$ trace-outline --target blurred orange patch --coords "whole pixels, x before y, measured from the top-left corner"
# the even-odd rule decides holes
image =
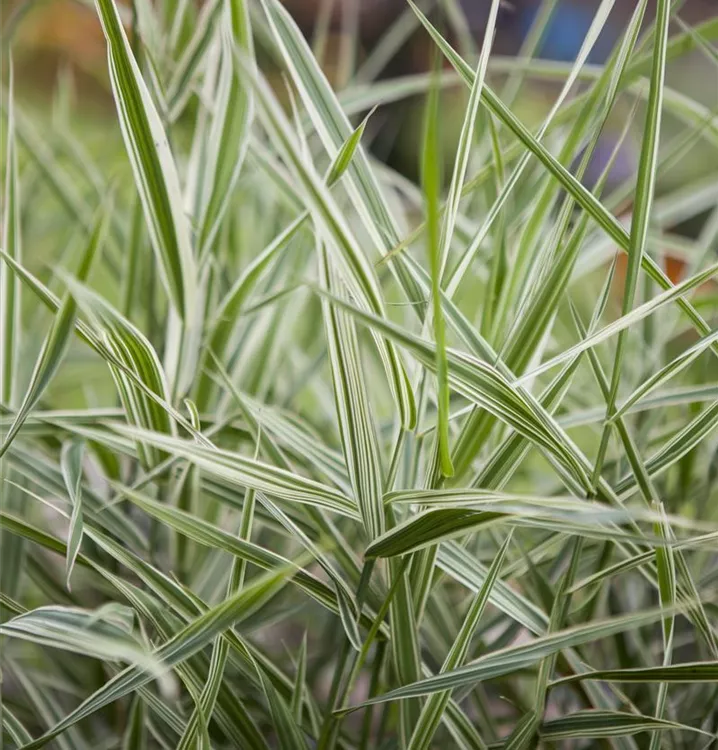
[[[674,285],[679,283],[685,279],[686,269],[687,265],[684,260],[669,253],[664,253],[662,260],[662,266],[665,273]],[[617,261],[615,287],[619,295],[624,287],[627,269],[627,254],[623,252],[619,252]],[[713,278],[699,287],[694,293],[697,294],[714,292],[718,286],[718,282]]]
[[[90,70],[105,62],[106,52],[105,40],[96,13],[90,8],[84,7],[68,0],[54,0],[39,12],[33,13],[20,24],[17,46],[22,54],[50,53],[62,61],[85,70]]]

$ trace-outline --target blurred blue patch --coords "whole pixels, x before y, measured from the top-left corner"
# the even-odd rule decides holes
[[[591,189],[595,188],[604,170],[611,159],[618,142],[618,134],[609,130],[601,135],[589,160],[582,182]],[[636,150],[632,141],[628,139],[619,146],[611,168],[609,172],[604,190],[609,192],[628,180],[634,178],[636,167]],[[574,165],[574,169],[578,166],[579,158]]]
[[[577,57],[594,17],[594,9],[563,2],[554,12],[545,30],[539,49],[539,56],[544,59],[563,62],[573,62]],[[588,57],[589,63],[600,64],[608,58],[616,41],[617,31],[608,21]],[[522,35],[525,36],[531,28],[539,11],[537,7],[524,7],[518,9],[518,20]]]
[[[555,10],[544,32],[537,54],[543,59],[569,63],[574,62],[578,55],[594,19],[595,7],[588,7],[577,2],[562,2]],[[584,184],[591,188],[595,187],[617,144],[617,134],[607,131],[601,136],[591,157],[583,178]],[[609,191],[635,175],[635,147],[628,141],[620,146],[607,180],[605,189]],[[588,63],[601,64],[608,59],[621,31],[609,18],[588,57]],[[517,8],[518,24],[522,37],[526,36],[536,19],[539,10],[537,6],[529,7],[524,5]]]

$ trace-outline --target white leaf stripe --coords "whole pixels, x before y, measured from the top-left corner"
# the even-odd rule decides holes
[[[588,671],[556,680],[553,684],[558,685],[573,682],[587,680],[626,683],[675,682],[691,683],[708,682],[718,682],[718,662],[696,662],[667,665],[667,666]]]
[[[712,403],[675,435],[655,453],[645,461],[645,468],[648,475],[654,477],[666,470],[690,451],[718,427],[718,399]],[[615,486],[616,492],[623,495],[636,486],[636,478],[633,474],[623,477]]]

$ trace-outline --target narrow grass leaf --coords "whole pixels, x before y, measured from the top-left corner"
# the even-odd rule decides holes
[[[675,562],[672,546],[656,547],[656,563],[659,594],[661,605],[667,609],[673,608],[678,599],[678,589]],[[663,664],[669,666],[673,657],[673,647],[675,627],[675,617],[671,615],[662,620],[663,648]],[[669,542],[674,540],[672,530],[665,515],[665,510],[662,504],[658,508],[658,512],[662,514],[663,518],[655,524],[656,533]],[[668,683],[660,683],[654,716],[660,721],[665,714],[668,690]],[[660,742],[660,732],[655,732],[651,739],[651,750],[657,750]]]
[[[295,723],[300,724],[301,722],[304,703],[305,686],[307,663],[307,637],[305,632],[302,639],[296,663],[296,674],[291,699],[290,709],[294,718]]]
[[[308,746],[300,726],[294,717],[288,705],[278,693],[272,683],[258,667],[258,672],[264,693],[268,703],[274,731],[276,733],[280,750],[306,750]]]
[[[472,483],[472,487],[499,488],[505,486],[513,473],[530,450],[530,444],[521,434],[515,434],[506,438],[491,454],[483,467],[477,474]],[[539,402],[550,414],[554,412],[569,388],[581,361],[580,354],[567,362],[562,369],[540,395]],[[604,312],[609,300],[616,265],[615,259],[606,277],[601,293],[595,306],[589,332],[593,331]]]
[[[372,540],[381,535],[385,528],[385,517],[382,498],[382,467],[375,427],[368,397],[367,383],[362,368],[355,322],[346,313],[331,306],[328,301],[323,299],[322,304],[329,360],[332,373],[337,417],[345,460],[354,493],[368,537]],[[341,283],[334,273],[327,252],[321,246],[318,251],[321,282],[328,291],[338,294],[342,293]]]
[[[147,429],[151,429],[171,435],[175,433],[175,424],[168,409],[162,405],[170,402],[169,388],[163,367],[154,348],[143,333],[125,318],[102,297],[74,279],[66,277],[65,282],[73,297],[92,322],[97,340],[102,343],[102,349],[111,355],[106,358],[129,423]],[[144,465],[151,468],[159,464],[165,455],[138,441],[139,454]],[[143,384],[146,390],[141,391],[136,388],[137,382]],[[154,394],[154,398],[149,398],[147,393]]]
[[[273,36],[282,54],[283,60],[314,126],[327,152],[332,160],[350,136],[352,128],[348,119],[320,66],[313,56],[298,27],[282,4],[276,0],[262,0],[263,8],[268,19]],[[363,148],[359,147],[349,169],[349,188],[352,199],[359,209],[365,207],[365,227],[374,237],[378,232],[380,240],[385,236],[393,244],[399,240],[397,228]]]
[[[334,160],[338,151],[351,135],[352,128],[348,119],[318,63],[314,58],[300,31],[287,11],[277,0],[263,0],[263,6],[268,17],[274,38],[282,54],[283,59],[312,122],[330,158]],[[399,230],[363,148],[359,146],[348,170],[346,186],[350,199],[375,247],[382,252],[399,241]],[[400,410],[402,422],[408,428],[413,427],[415,416],[414,396],[406,383],[399,383],[390,378]],[[419,307],[425,298],[420,294],[416,280],[402,262],[396,266],[397,277],[408,298]]]
[[[2,713],[2,729],[18,747],[23,747],[32,741],[32,737],[27,729],[13,712],[10,707],[4,703]]]
[[[617,737],[645,732],[660,732],[669,730],[690,731],[707,734],[684,724],[640,715],[610,711],[585,710],[574,713],[559,719],[550,720],[541,724],[540,733],[543,740],[551,742],[566,740],[590,739],[610,737]]]
[[[491,6],[485,28],[482,46],[469,97],[459,138],[452,176],[445,207],[440,239],[440,275],[443,279],[457,220],[462,192],[474,143],[475,134],[484,83],[489,62],[501,0],[492,0]],[[430,217],[427,215],[427,229],[430,229]]]
[[[221,637],[216,639],[214,644],[206,682],[200,695],[195,696],[195,707],[177,746],[177,750],[188,750],[194,747],[205,748],[210,746],[207,727],[216,703],[223,676],[223,671],[229,651],[229,643]]]
[[[718,274],[718,263],[714,263],[705,269],[670,289],[663,292],[585,338],[578,343],[530,370],[524,375],[517,379],[517,384],[529,382],[541,374],[564,362],[577,354],[595,347],[600,343],[654,314],[668,304],[687,295],[691,290],[695,289],[711,279]],[[711,335],[712,331],[708,330],[703,335]]]
[[[566,435],[558,436],[561,431],[555,422],[526,391],[515,389],[497,369],[471,356],[449,349],[447,349],[449,383],[454,389],[501,420],[505,422],[532,441],[540,445],[566,465],[582,484],[587,482],[585,458],[580,456]],[[375,328],[405,347],[428,369],[434,370],[436,353],[434,345],[377,316],[365,312],[335,297],[331,297],[332,303],[346,310],[370,328]],[[318,290],[320,294],[326,296],[325,292]]]
[[[133,700],[127,725],[123,739],[122,750],[146,750],[148,746],[147,731],[147,711],[145,702],[141,696],[137,695]]]
[[[214,640],[216,636],[239,623],[276,595],[288,582],[292,572],[284,567],[259,578],[250,586],[207,611],[189,623],[168,641],[154,651],[152,655],[162,663],[164,669],[169,669],[184,662]],[[142,669],[131,667],[124,670],[105,684],[42,736],[27,746],[27,750],[42,747],[68,728],[105,706],[138,689],[151,680],[152,676]]]
[[[655,44],[649,96],[643,135],[631,229],[626,276],[622,298],[622,315],[628,314],[633,308],[643,258],[645,253],[653,204],[657,174],[657,161],[660,139],[667,48],[671,11],[671,0],[658,0],[655,33]],[[627,341],[627,332],[624,328],[618,335],[607,404],[607,417],[612,417],[615,411],[617,397],[621,379],[623,358]],[[594,486],[601,473],[612,426],[608,421],[603,431],[593,472]]]
[[[232,535],[205,521],[184,511],[157,502],[127,488],[121,489],[128,499],[148,514],[156,518],[175,530],[204,545],[223,550],[238,558],[266,570],[283,569],[292,565],[289,560],[258,545]],[[315,576],[302,569],[294,570],[293,582],[321,604],[336,613],[340,613],[335,591]]]
[[[718,401],[715,401],[699,413],[695,418],[679,431],[658,450],[645,461],[646,472],[652,478],[659,475],[675,464],[684,456],[690,452],[718,427]],[[615,491],[623,495],[635,487],[637,482],[634,476],[630,475],[622,477],[615,485]]]
[[[75,326],[76,304],[73,297],[69,293],[62,301],[43,344],[23,399],[12,424],[5,435],[0,450],[0,457],[4,454],[21,428],[23,423],[40,399],[56,373],[68,349]],[[104,240],[109,210],[103,209],[100,213],[95,228],[83,254],[77,274],[78,279],[87,279],[96,255]]]
[[[563,166],[558,161],[543,144],[538,141],[498,97],[488,85],[484,85],[482,92],[482,101],[491,111],[521,142],[523,147],[529,149],[571,196],[583,210],[589,213],[596,222],[619,247],[626,251],[631,247],[630,235],[615,216],[603,206],[595,196]],[[421,12],[415,8],[416,14],[432,38],[467,85],[472,86],[474,79],[473,70],[455,51]],[[665,290],[669,292],[675,290],[671,280],[655,261],[647,254],[642,254],[641,264],[649,277]],[[707,336],[711,331],[710,327],[690,302],[677,295],[676,300],[677,304],[689,318],[698,332]],[[713,351],[718,353],[718,347],[713,347]]]
[[[718,682],[718,662],[694,662],[696,663],[676,664],[658,667],[650,667],[596,670],[587,671],[556,680],[552,683],[554,686],[587,680],[638,684],[659,682],[672,683],[689,683]]]
[[[603,76],[594,87],[580,114],[575,120],[558,157],[559,163],[565,163],[573,157],[573,153],[586,132],[589,118],[594,114],[594,110],[604,90],[609,86],[613,78],[614,94],[609,96],[603,111],[603,118],[607,116],[622,70],[632,46],[629,40],[624,58],[615,66],[609,61]],[[447,292],[453,296],[481,244],[485,238],[491,226],[527,167],[532,151],[527,149],[518,161],[491,209],[489,215],[473,238],[447,282]],[[593,20],[559,95],[553,105],[536,136],[536,142],[540,143],[572,88],[591,51],[596,43],[616,0],[603,0],[595,13]],[[522,236],[512,267],[509,271],[508,287],[502,297],[501,310],[506,310],[502,300],[510,300],[526,269],[533,265],[525,256],[535,242],[537,232],[546,217],[556,186],[548,182],[542,191]],[[629,24],[637,34],[642,13],[637,10],[638,22]],[[473,84],[467,78],[466,83],[473,88],[477,82],[474,75]],[[633,35],[629,30],[626,39],[631,40]]]
[[[377,315],[384,315],[384,306],[380,287],[373,268],[364,254],[336,203],[311,164],[304,159],[299,148],[295,142],[285,116],[266,82],[242,62],[245,76],[252,81],[258,105],[262,112],[264,124],[301,185],[309,208],[317,223],[327,235],[327,246],[335,260],[345,282],[362,303]],[[387,373],[388,380],[401,415],[402,425],[413,427],[417,418],[413,394],[402,362],[391,344],[377,337],[377,346]]]
[[[123,135],[159,268],[168,296],[181,319],[189,319],[193,314],[197,280],[189,223],[183,211],[182,195],[177,170],[164,127],[133,54],[114,0],[97,0],[96,4],[108,46],[108,56],[112,86]]]
[[[641,612],[593,622],[539,637],[527,643],[494,651],[466,665],[390,691],[379,697],[355,706],[350,710],[355,710],[367,705],[422,696],[467,685],[471,685],[529,667],[556,652],[650,624],[659,620],[667,613],[663,610],[649,610]]]
[[[66,564],[66,584],[70,591],[70,581],[75,561],[81,545],[83,534],[83,499],[82,486],[83,470],[82,465],[85,447],[83,441],[72,441],[64,445],[61,456],[61,467],[68,495],[72,504],[72,512],[69,531]]]
[[[300,233],[307,225],[311,215],[309,211],[304,211],[281,232],[259,253],[246,266],[219,303],[209,326],[207,350],[220,357],[224,355],[228,342],[242,312],[247,312],[245,304],[261,278],[280,254]],[[359,145],[368,117],[366,118],[343,145],[328,170],[327,184],[330,188],[341,179],[349,166]],[[208,397],[209,377],[207,373],[198,386],[198,402],[204,404]]]
[[[360,148],[361,140],[369,120],[375,111],[376,107],[370,111],[344,142],[339,149],[332,162],[326,178],[327,185],[331,187],[339,182],[352,164],[358,149]]]
[[[662,368],[638,387],[621,405],[617,410],[613,418],[614,421],[627,413],[631,408],[669,380],[674,377],[691,364],[718,340],[718,330],[712,334],[702,338]]]
[[[162,671],[161,661],[146,651],[127,629],[127,621],[131,622],[134,614],[116,604],[112,611],[99,609],[94,611],[56,606],[46,606],[31,610],[0,624],[0,635],[29,641],[45,647],[63,650],[104,660],[129,662],[136,665],[138,669],[157,675]]]
[[[285,500],[315,505],[352,518],[358,518],[356,503],[330,487],[255,459],[251,459],[236,453],[216,448],[207,448],[185,440],[120,424],[113,424],[112,429],[122,435],[139,440],[189,460],[210,474],[230,483],[250,487]]]
[[[554,653],[540,661],[535,688],[535,698],[531,709],[516,726],[506,743],[506,750],[522,750],[530,746],[534,740],[547,705],[548,684],[557,662],[558,654]],[[568,566],[555,591],[547,633],[553,633],[563,627],[567,617],[572,596],[568,591],[575,578],[585,541],[581,536],[568,540],[561,551],[563,557],[570,555]]]
[[[319,548],[299,526],[295,523],[275,504],[263,494],[259,493],[259,500],[269,514],[278,520],[282,527],[303,546],[331,580],[335,588],[340,617],[348,638],[356,650],[360,649],[360,639],[357,626],[359,612],[354,593],[337,571],[325,552]]]
[[[14,407],[19,390],[17,380],[19,363],[21,310],[20,281],[11,267],[3,263],[0,269],[0,399],[5,406]],[[9,73],[9,82],[7,120],[5,135],[6,144],[3,225],[2,243],[6,252],[18,263],[22,263],[21,234],[21,214],[15,129],[13,71],[11,63]]]
[[[212,0],[201,8],[202,9],[196,21],[192,37],[185,46],[178,60],[166,87],[167,110],[170,122],[175,122],[182,113],[188,100],[193,92],[193,83],[202,64],[207,58],[207,50],[213,38],[212,34],[216,27],[217,20],[221,15],[223,7],[223,0]]]
[[[511,539],[510,532],[494,558],[481,588],[472,601],[455,640],[441,667],[441,672],[445,672],[460,666],[467,655],[473,635],[486,607],[493,587],[502,567]],[[432,694],[422,708],[419,720],[413,732],[408,750],[428,750],[451,695],[451,691]]]
[[[223,6],[218,25],[221,42],[221,57],[219,78],[214,98],[213,115],[202,165],[203,172],[202,183],[207,187],[197,216],[199,259],[204,259],[210,250],[233,193],[247,151],[253,114],[251,89],[242,82],[235,60],[234,49],[241,50],[247,60],[251,60],[254,53],[248,3],[244,0],[223,0]]]
[[[509,501],[477,503],[475,510],[468,507],[453,507],[433,508],[413,516],[375,540],[367,549],[365,554],[369,557],[391,557],[414,551],[480,530],[499,523],[548,529],[554,532],[609,539],[627,539],[634,535],[629,532],[623,532],[614,525],[633,521],[634,517],[629,513],[607,508],[601,505],[584,504],[579,502],[573,504],[551,505],[551,499],[547,499],[544,505]],[[643,536],[639,537],[646,541],[655,541],[659,538]]]
[[[443,178],[443,168],[439,147],[439,89],[435,86],[430,91],[425,114],[424,137],[421,170],[426,209],[427,235],[427,253],[430,265],[433,331],[436,344],[437,399],[438,413],[438,447],[441,469],[444,476],[449,477],[454,473],[449,442],[449,413],[450,393],[448,383],[445,328],[441,300],[441,278],[443,265],[439,213],[440,194]]]

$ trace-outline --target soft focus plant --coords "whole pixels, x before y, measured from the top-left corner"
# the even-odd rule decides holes
[[[211,0],[197,9],[191,3],[97,0],[117,121],[101,127],[73,107],[72,85],[62,78],[50,113],[24,104],[6,64],[0,314],[2,738],[4,747],[111,748],[376,748],[711,747],[718,731],[718,403],[717,202],[715,175],[700,176],[658,196],[661,177],[694,149],[716,152],[716,113],[665,83],[670,61],[700,50],[715,77],[717,20],[669,34],[681,3],[641,0],[605,65],[588,64],[616,0],[602,0],[573,63],[538,63],[528,78],[526,60],[495,59],[490,52],[501,2],[493,0],[482,41],[458,52],[449,39],[466,39],[459,7],[449,2],[454,33],[442,33],[413,2],[386,35],[384,57],[416,26],[437,51],[433,72],[377,82],[353,55],[351,32],[340,55],[347,85],[334,91],[300,31],[278,0]],[[366,144],[382,120],[375,107],[426,93],[418,185],[374,160]],[[537,128],[526,126],[511,104],[538,77],[560,83],[555,103]],[[442,138],[447,90],[465,94],[465,110],[449,163]],[[594,158],[607,121],[618,108],[630,113],[612,153]],[[630,133],[640,145],[635,174],[614,168]],[[699,235],[679,238],[669,228],[702,215]],[[665,255],[682,260],[680,279],[665,272]],[[551,13],[538,13],[530,38],[537,42]],[[668,120],[680,124],[679,136],[660,137]],[[616,217],[629,200],[630,222]]]

